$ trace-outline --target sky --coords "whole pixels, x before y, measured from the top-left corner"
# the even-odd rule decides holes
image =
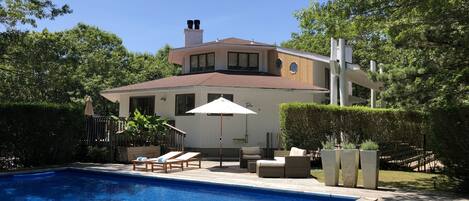
[[[78,22],[96,26],[103,30],[116,34],[123,40],[125,46],[131,51],[155,53],[160,48],[167,44],[173,47],[182,47],[184,43],[184,34],[183,30],[186,26],[186,19],[201,19],[201,27],[204,31],[204,41],[210,41],[230,37],[235,37],[273,44],[278,44],[290,38],[292,32],[299,32],[298,22],[292,14],[297,10],[308,7],[309,0],[233,0],[229,1],[213,0],[132,0],[57,0],[53,2],[59,5],[68,4],[74,13],[58,17],[54,20],[39,20],[37,28],[25,27],[33,30],[40,31],[46,28],[50,31],[60,31],[74,27]]]

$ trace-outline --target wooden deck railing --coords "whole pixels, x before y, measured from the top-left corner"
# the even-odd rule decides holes
[[[163,150],[170,151],[175,150],[180,151],[184,151],[184,140],[187,133],[169,124],[165,124],[166,128],[165,133],[151,137],[139,137],[124,135],[121,133],[124,131],[126,122],[124,118],[120,118],[116,119],[108,116],[93,116],[87,118],[85,128],[85,134],[82,140],[87,146],[108,146],[113,150],[120,146],[134,146],[157,145],[162,146]]]

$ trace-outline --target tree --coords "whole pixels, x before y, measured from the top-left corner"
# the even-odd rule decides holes
[[[115,35],[101,30],[96,27],[79,24],[70,30],[52,33],[46,30],[39,32],[20,32],[16,34],[10,34],[6,33],[0,34],[0,46],[5,47],[0,56],[0,68],[4,69],[0,74],[0,101],[9,102],[48,102],[59,103],[82,102],[85,95],[90,95],[93,99],[96,113],[104,115],[117,112],[117,105],[111,103],[99,95],[100,91],[110,88],[169,76],[178,72],[179,66],[170,64],[167,59],[170,47],[166,46],[155,55],[129,52],[123,45],[121,39]]]
[[[382,76],[372,75],[385,83],[384,90],[381,94],[381,99],[390,107],[425,110],[432,107],[442,107],[469,104],[469,88],[467,84],[469,80],[469,60],[466,56],[469,52],[469,15],[469,2],[461,0],[446,1],[430,0],[388,0],[384,1],[362,0],[338,0],[322,3],[314,2],[307,8],[298,11],[295,15],[300,23],[301,31],[292,35],[292,39],[281,45],[329,55],[329,37],[344,38],[354,47],[354,61],[367,69],[369,60],[378,60],[384,68],[385,72]]]
[[[6,29],[14,29],[18,23],[24,24],[28,24],[36,27],[36,20],[43,19],[49,19],[53,20],[55,17],[71,13],[72,11],[68,5],[66,4],[60,7],[58,7],[50,0],[0,0],[0,23],[5,26]]]

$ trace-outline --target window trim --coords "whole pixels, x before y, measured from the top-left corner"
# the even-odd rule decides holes
[[[223,97],[225,95],[230,95],[232,96],[232,100],[229,100],[233,102],[234,100],[234,94],[222,93],[207,93],[207,103],[209,103],[209,96],[212,95],[220,95],[220,97]],[[207,114],[207,116],[220,116],[220,114],[218,113],[211,113]],[[226,116],[233,116],[233,114],[223,114],[224,118]]]
[[[189,68],[190,72],[203,72],[214,71],[215,69],[215,61],[216,59],[215,52],[208,52],[204,53],[196,54],[191,54],[189,57]],[[200,57],[201,55],[205,55],[205,59],[206,65],[205,67],[200,67],[199,55]],[[213,54],[214,61],[212,66],[208,66],[209,62],[208,61],[208,56],[209,54]],[[192,64],[192,57],[195,56],[197,57],[197,67],[193,67]]]
[[[232,51],[228,51],[227,54],[227,64],[228,70],[232,70],[247,71],[259,71],[260,67],[259,65],[260,63],[260,58],[259,56],[260,54],[256,52],[242,52]],[[242,54],[247,54],[247,65],[248,67],[240,67],[239,64],[239,55]],[[257,56],[257,62],[256,67],[249,67],[250,56],[252,54],[258,55]],[[235,53],[236,55],[236,65],[230,65],[229,54],[231,53]]]
[[[289,66],[289,70],[291,74],[296,74],[298,71],[298,64],[295,62],[291,62]],[[296,71],[292,71],[292,66],[294,63],[296,67]]]
[[[196,114],[192,113],[186,113],[186,112],[195,108],[195,93],[188,93],[184,94],[175,94],[175,116],[193,116]],[[192,95],[194,99],[194,104],[193,108],[192,108],[188,110],[182,114],[178,114],[178,103],[177,105],[178,96],[186,96],[188,95]]]
[[[156,105],[155,100],[156,100],[155,96],[147,95],[144,95],[140,96],[129,96],[129,112],[128,110],[129,115],[133,115],[134,111],[132,111],[132,102],[131,100],[135,98],[148,98],[152,99],[151,103],[153,104],[153,113],[151,114],[146,114],[149,115],[155,115],[156,113]],[[142,111],[138,111],[143,114],[145,113]]]

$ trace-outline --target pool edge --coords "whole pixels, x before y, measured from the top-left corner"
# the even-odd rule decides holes
[[[220,185],[231,187],[247,188],[247,189],[272,191],[280,193],[299,193],[304,195],[308,195],[324,197],[342,199],[369,200],[378,200],[375,198],[370,198],[359,196],[322,192],[314,192],[297,190],[285,189],[281,189],[269,187],[262,187],[245,184],[224,183],[215,181],[204,181],[188,178],[175,178],[167,177],[155,174],[156,175],[148,175],[140,174],[145,172],[129,171],[97,169],[88,167],[81,167],[67,166],[65,167],[55,167],[39,169],[29,170],[24,170],[8,172],[0,172],[0,176],[9,176],[19,174],[27,174],[45,172],[50,171],[54,171],[75,170],[89,172],[110,174],[124,176],[128,176],[140,178],[150,179],[154,178],[159,179],[173,181],[186,181],[204,184],[215,185],[213,184]]]

